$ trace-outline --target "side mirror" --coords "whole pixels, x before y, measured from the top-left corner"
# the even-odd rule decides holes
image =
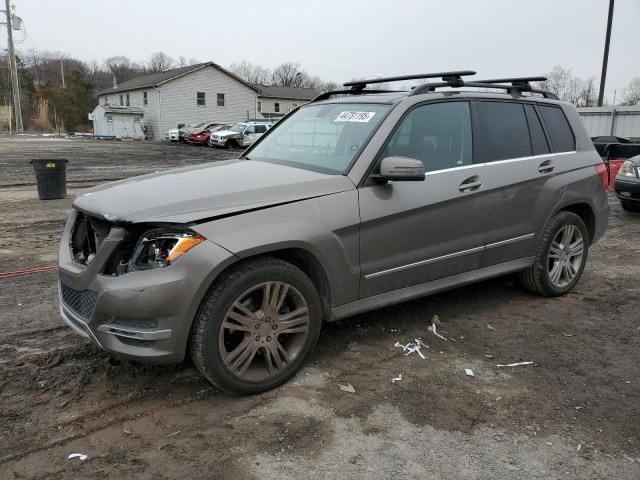
[[[382,160],[380,167],[380,174],[374,177],[376,181],[383,183],[389,181],[425,181],[425,174],[424,165],[422,161],[406,157],[387,157]]]

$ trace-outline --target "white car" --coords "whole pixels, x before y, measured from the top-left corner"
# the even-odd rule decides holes
[[[243,148],[249,146],[264,134],[274,124],[270,122],[242,122],[236,124],[228,130],[224,130],[213,133],[209,140],[209,145],[213,146],[229,148]]]
[[[163,140],[166,141],[177,142],[179,139],[179,129],[177,128],[173,128],[166,131],[163,136]]]

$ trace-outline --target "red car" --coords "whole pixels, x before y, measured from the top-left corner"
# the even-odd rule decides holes
[[[189,133],[187,137],[187,142],[193,144],[198,144],[203,145],[207,145],[212,132],[228,128],[231,126],[226,124],[220,124],[216,123],[214,124],[210,124],[207,128],[203,128],[197,129]]]

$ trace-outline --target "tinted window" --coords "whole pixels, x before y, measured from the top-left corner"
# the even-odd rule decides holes
[[[547,131],[549,134],[553,149],[556,152],[575,151],[575,138],[568,122],[562,110],[558,107],[542,106],[538,106],[545,124]]]
[[[394,133],[385,149],[383,157],[392,156],[403,156],[420,160],[424,163],[425,171],[434,171],[472,164],[472,140],[470,110],[468,102],[450,102],[425,105],[415,108],[406,115]]]
[[[533,106],[526,104],[524,106],[529,127],[533,151],[533,155],[542,155],[550,152],[550,150],[541,123]]]
[[[265,125],[256,125],[255,128],[255,132],[258,133],[265,133],[267,129]]]
[[[518,103],[496,102],[479,102],[478,106],[483,145],[484,161],[488,162],[507,159],[530,156],[532,151],[528,128],[523,105]]]

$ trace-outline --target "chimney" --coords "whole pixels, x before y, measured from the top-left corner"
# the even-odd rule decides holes
[[[118,88],[117,80],[115,75],[114,74],[112,79],[113,81],[113,88],[116,89]]]

